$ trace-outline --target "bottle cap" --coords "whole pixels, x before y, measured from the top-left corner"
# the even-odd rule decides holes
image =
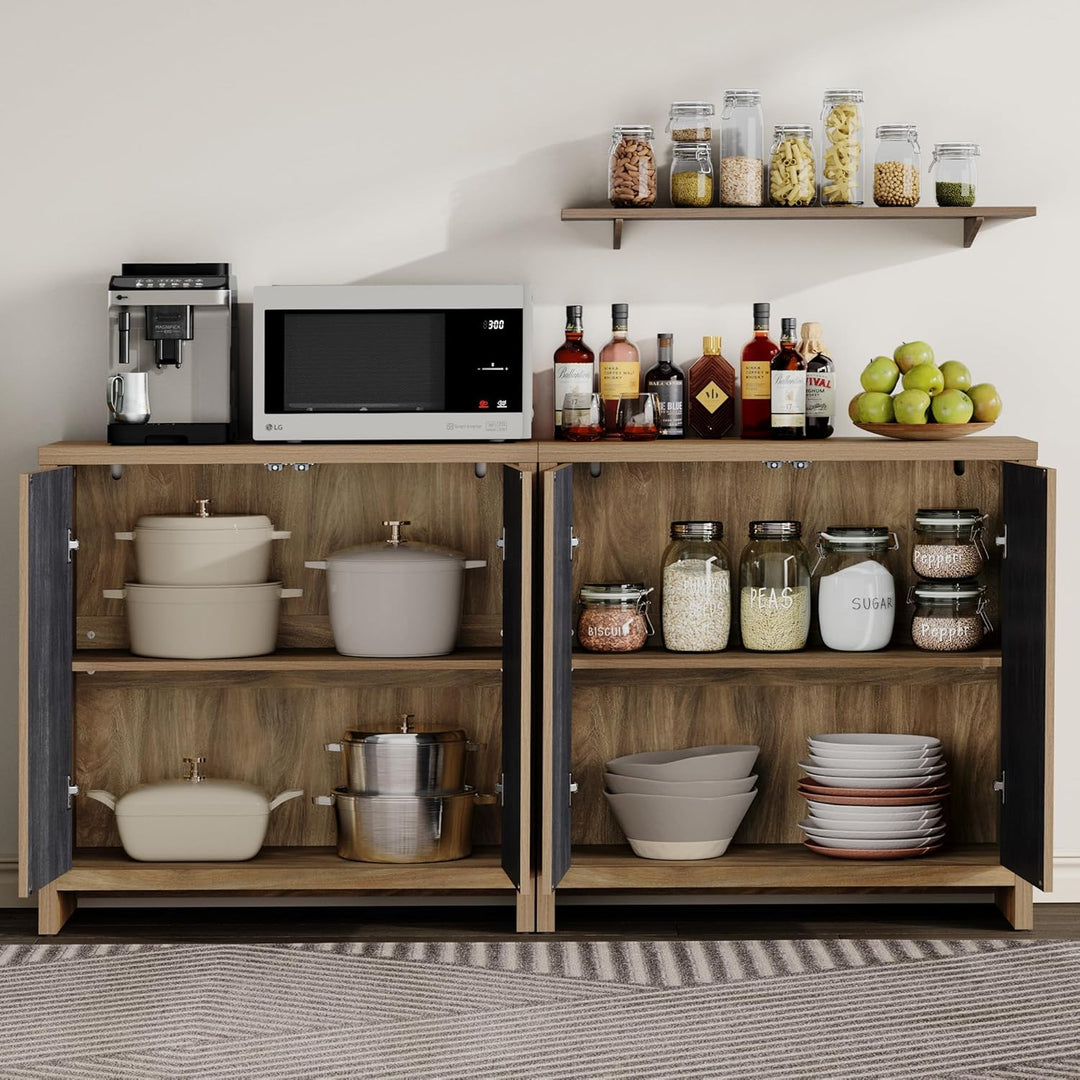
[[[704,355],[719,355],[721,351],[722,340],[720,336],[704,336],[702,339],[702,349]]]
[[[782,333],[785,335],[789,335],[794,336],[797,319],[794,317],[782,317]]]
[[[624,303],[616,303],[612,305],[612,316],[613,322],[618,322],[625,323],[628,319],[628,304]]]
[[[582,305],[567,305],[566,309],[567,323],[575,323],[580,321],[582,317]]]
[[[770,304],[766,302],[755,302],[753,306],[753,311],[755,323],[762,321],[768,321],[770,317]]]
[[[673,335],[669,333],[657,333],[657,342],[659,347],[671,347],[673,339]]]

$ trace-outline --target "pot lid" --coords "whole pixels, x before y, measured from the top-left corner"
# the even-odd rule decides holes
[[[467,742],[468,736],[464,730],[438,730],[423,732],[412,731],[412,723],[415,718],[413,714],[402,713],[395,731],[374,732],[357,729],[348,730],[342,740],[351,743],[365,742],[393,746],[411,746],[444,743]]]
[[[172,530],[213,532],[251,530],[271,530],[272,526],[270,519],[264,515],[217,515],[210,512],[211,499],[195,499],[195,511],[191,514],[161,515],[146,515],[137,519],[136,528],[146,530]]]
[[[403,529],[412,523],[404,520],[390,520],[382,523],[390,529],[390,537],[383,541],[363,544],[331,554],[326,561],[337,571],[351,573],[383,572],[388,571],[412,573],[445,573],[464,569],[465,558],[460,553],[433,545],[408,541],[403,534]]]

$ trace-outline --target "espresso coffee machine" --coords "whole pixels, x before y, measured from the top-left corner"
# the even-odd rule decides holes
[[[227,263],[124,263],[120,274],[110,278],[108,289],[109,371],[106,396],[111,415],[107,440],[113,444],[208,444],[234,441],[237,436],[237,353],[236,286]]]

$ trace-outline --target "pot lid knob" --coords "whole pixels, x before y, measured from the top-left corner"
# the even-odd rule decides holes
[[[198,518],[209,518],[211,514],[208,507],[212,500],[207,498],[195,499],[194,502],[196,509],[193,515]]]
[[[386,541],[388,545],[398,546],[406,541],[402,534],[402,528],[411,524],[409,520],[388,520],[381,523],[391,529],[391,537]]]
[[[205,778],[199,771],[199,766],[206,763],[207,759],[203,756],[195,756],[193,757],[185,757],[182,759],[188,766],[188,774],[185,779],[192,783],[201,783]]]
[[[411,729],[411,721],[415,718],[414,714],[402,713],[401,718],[402,721],[400,729],[400,733],[410,733]]]

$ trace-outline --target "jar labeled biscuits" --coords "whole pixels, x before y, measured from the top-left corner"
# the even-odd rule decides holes
[[[944,582],[921,582],[912,587],[909,602],[915,606],[911,629],[913,644],[918,648],[929,651],[956,652],[977,648],[993,628],[986,612],[985,588],[973,579]]]
[[[585,650],[597,652],[629,652],[642,648],[653,631],[648,615],[650,589],[642,583],[587,583],[582,586],[579,594],[581,607],[577,627],[578,644]]]
[[[608,198],[613,207],[647,207],[655,204],[657,189],[655,160],[652,145],[654,135],[652,127],[645,125],[622,125],[613,127],[609,166]]]
[[[925,508],[916,510],[914,525],[914,542],[912,550],[912,566],[916,574],[925,579],[952,580],[977,576],[989,562],[987,550],[982,539],[986,518],[977,508]]]
[[[920,197],[920,150],[916,125],[879,125],[876,130],[878,142],[874,168],[874,200],[877,206],[916,206]]]

